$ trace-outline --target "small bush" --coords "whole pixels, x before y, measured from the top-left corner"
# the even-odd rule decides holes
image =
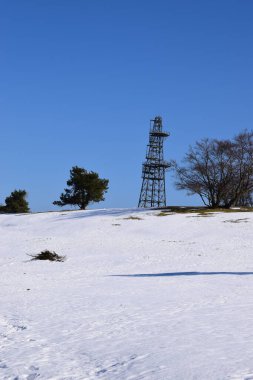
[[[65,256],[61,256],[57,254],[53,251],[52,252],[48,250],[45,250],[40,253],[35,255],[29,255],[33,258],[31,260],[46,260],[53,261],[62,262],[64,261],[66,257]]]

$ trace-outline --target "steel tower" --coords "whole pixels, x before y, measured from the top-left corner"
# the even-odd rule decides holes
[[[146,208],[153,207],[161,207],[166,206],[165,177],[166,169],[170,166],[168,162],[164,161],[163,152],[163,143],[165,139],[170,134],[162,130],[162,119],[160,116],[156,116],[155,119],[150,121],[151,123],[149,135],[149,142],[147,146],[146,159],[142,166],[142,185],[139,200],[138,207],[142,207]]]

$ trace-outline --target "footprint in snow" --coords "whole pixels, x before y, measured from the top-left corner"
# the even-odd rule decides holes
[[[37,371],[30,374],[27,376],[27,380],[34,380],[40,376],[41,375],[37,372],[39,369],[39,367],[34,366],[30,366],[29,369],[31,371]]]
[[[27,380],[34,380],[39,376],[41,376],[39,374],[35,373],[28,375]]]
[[[13,329],[14,328],[18,331],[22,331],[27,329],[27,327],[22,325],[13,325]]]
[[[120,361],[112,364],[106,368],[103,368],[97,371],[95,375],[99,376],[107,372],[115,372],[113,373],[120,371],[122,367],[126,367],[130,368],[132,364],[131,362],[135,360],[136,358],[138,361],[138,358],[136,354],[132,355],[128,358],[125,360]]]

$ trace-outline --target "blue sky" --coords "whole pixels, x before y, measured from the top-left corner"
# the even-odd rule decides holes
[[[29,202],[33,211],[56,210],[51,202],[57,199],[64,187],[71,167],[77,165],[98,172],[100,176],[110,180],[110,188],[105,201],[95,207],[131,207],[137,205],[141,183],[141,164],[144,158],[148,137],[149,119],[161,114],[165,127],[172,134],[166,142],[165,153],[166,158],[181,161],[190,144],[203,137],[229,138],[244,128],[253,129],[253,0],[53,0],[11,0],[0,2],[0,118],[1,138],[0,161],[0,203],[4,202],[5,197],[16,188],[26,189],[29,194]],[[198,199],[175,190],[171,173],[167,174],[167,204],[200,204]]]

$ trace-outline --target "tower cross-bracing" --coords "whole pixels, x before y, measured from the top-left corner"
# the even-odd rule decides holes
[[[162,120],[161,116],[156,116],[154,120],[151,120],[151,123],[149,135],[149,142],[147,146],[146,159],[142,166],[142,185],[139,200],[138,207],[148,208],[151,207],[161,207],[166,206],[165,174],[166,170],[170,166],[169,163],[164,160],[163,147],[164,140],[169,136],[169,133],[163,131]]]

